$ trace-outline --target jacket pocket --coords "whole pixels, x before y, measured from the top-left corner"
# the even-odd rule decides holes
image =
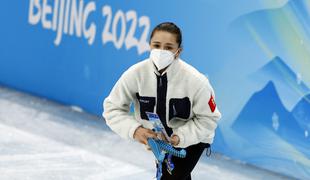
[[[146,112],[154,112],[156,98],[154,97],[140,96],[139,93],[136,93],[136,96],[139,102],[140,110],[140,115],[141,119],[149,120],[148,119],[148,118],[146,114]]]
[[[188,119],[190,116],[191,107],[191,103],[188,97],[183,97],[185,98],[171,98],[169,101],[169,120],[171,120],[173,118],[178,117],[176,118]]]

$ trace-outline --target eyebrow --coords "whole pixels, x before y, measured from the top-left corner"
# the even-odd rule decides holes
[[[155,44],[160,44],[162,42],[156,41],[151,42]],[[173,46],[175,45],[171,43],[166,43],[165,45]]]

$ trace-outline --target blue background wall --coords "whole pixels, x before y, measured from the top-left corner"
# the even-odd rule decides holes
[[[0,32],[0,83],[12,87],[70,105],[78,106],[91,113],[100,115],[102,111],[102,102],[122,73],[133,64],[148,57],[147,37],[154,26],[162,21],[173,21],[182,28],[184,40],[184,50],[181,57],[209,77],[217,95],[217,103],[223,114],[217,133],[213,149],[230,157],[267,169],[300,178],[310,178],[310,136],[310,97],[309,93],[310,81],[310,2],[306,0],[259,0],[253,1],[233,0],[162,1],[128,1],[112,0],[108,1],[74,0],[29,0],[25,1],[1,1],[0,12],[1,27]]]

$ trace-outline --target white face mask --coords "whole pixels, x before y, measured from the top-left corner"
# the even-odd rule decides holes
[[[175,53],[170,52],[172,51],[157,49],[152,49],[150,53],[150,58],[153,62],[159,71],[165,68],[171,64],[175,58],[176,53],[177,53],[178,51]]]

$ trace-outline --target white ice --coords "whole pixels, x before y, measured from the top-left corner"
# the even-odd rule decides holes
[[[151,152],[145,150],[143,146],[135,142],[123,140],[111,131],[105,124],[103,119],[66,106],[0,86],[0,179],[14,179],[23,180],[27,179],[36,180],[107,180],[145,180],[154,178],[155,172],[154,159]],[[192,179],[200,180],[201,179],[219,180],[276,179],[289,179],[289,178],[253,167],[224,157],[215,153],[209,158],[203,155],[192,174]]]

